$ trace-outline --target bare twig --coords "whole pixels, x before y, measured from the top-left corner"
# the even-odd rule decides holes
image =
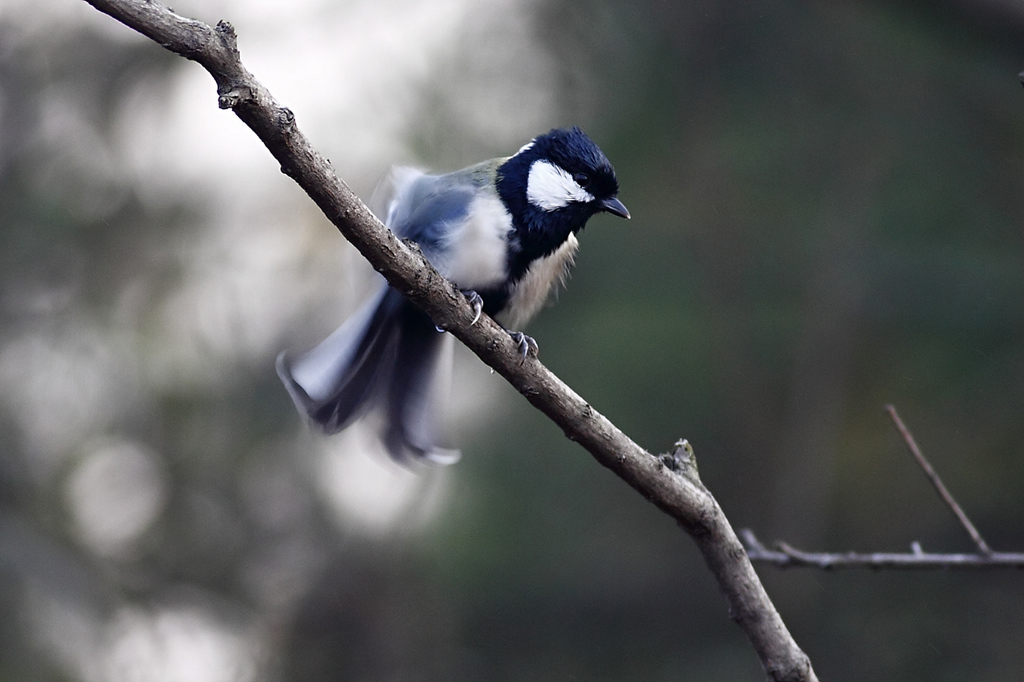
[[[953,512],[982,555],[989,555],[993,553],[991,549],[945,486],[936,472],[921,451],[912,435],[897,413],[894,405],[886,405],[885,409],[903,438],[908,448],[937,491],[940,497]]]
[[[912,543],[911,553],[821,553],[801,551],[785,543],[778,543],[774,550],[764,546],[749,529],[740,529],[739,534],[752,561],[773,564],[781,568],[800,567],[810,567],[829,570],[861,568],[878,569],[976,569],[1007,568],[1024,569],[1024,553],[1003,553],[999,552],[964,554],[934,553],[923,551],[919,543]]]
[[[741,529],[740,536],[751,560],[783,567],[814,567],[828,570],[844,568],[896,569],[1007,568],[1024,568],[1024,553],[993,552],[942,482],[940,478],[921,451],[912,435],[898,415],[894,406],[886,404],[885,408],[913,456],[976,545],[979,551],[973,554],[924,552],[919,542],[911,543],[911,553],[816,553],[799,550],[784,542],[777,543],[774,550],[766,548],[749,529]]]
[[[223,21],[216,28],[178,16],[152,0],[86,0],[93,6],[177,53],[202,64],[216,80],[220,107],[232,109],[259,137],[281,165],[282,171],[296,181],[351,243],[386,277],[390,284],[423,309],[439,327],[450,331],[564,430],[567,437],[581,444],[597,459],[679,523],[698,546],[726,598],[732,616],[748,636],[770,679],[782,682],[817,681],[809,659],[796,644],[763,587],[735,533],[714,497],[703,485],[694,467],[686,465],[687,456],[671,457],[680,465],[671,467],[635,443],[534,358],[523,360],[506,332],[486,316],[474,325],[474,309],[455,287],[437,273],[423,257],[396,238],[365,207],[297,128],[293,113],[277,104],[268,92],[241,64],[232,27]]]

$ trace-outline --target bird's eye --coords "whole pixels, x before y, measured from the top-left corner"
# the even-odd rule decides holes
[[[585,188],[589,185],[590,181],[590,177],[585,173],[579,172],[581,173],[575,173],[573,177],[575,181],[580,187]]]

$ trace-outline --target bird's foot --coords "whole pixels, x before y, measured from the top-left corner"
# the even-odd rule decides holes
[[[509,334],[512,340],[517,344],[518,350],[523,361],[530,355],[537,357],[539,351],[539,347],[535,339],[519,331],[513,332],[510,331]]]
[[[474,315],[471,326],[475,325],[479,320],[482,314],[484,302],[482,296],[474,290],[469,290],[463,292],[467,300],[473,309]]]

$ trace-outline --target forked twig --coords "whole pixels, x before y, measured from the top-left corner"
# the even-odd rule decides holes
[[[951,509],[978,549],[977,553],[926,553],[918,542],[911,543],[911,551],[903,553],[847,553],[806,552],[795,548],[784,542],[778,542],[773,550],[766,547],[750,529],[741,529],[738,534],[751,560],[773,564],[780,567],[813,567],[828,570],[848,568],[894,569],[1011,568],[1024,569],[1024,553],[993,552],[943,483],[920,449],[912,435],[892,405],[886,405],[885,409],[900,433],[908,448],[947,506]]]

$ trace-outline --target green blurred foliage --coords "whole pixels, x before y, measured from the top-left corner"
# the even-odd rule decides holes
[[[967,539],[911,462],[881,407],[894,402],[954,494],[995,549],[1023,550],[1024,457],[1024,96],[1015,76],[1023,66],[1024,13],[959,3],[549,2],[538,3],[532,26],[551,55],[559,124],[580,123],[614,161],[632,222],[598,218],[589,225],[570,285],[532,327],[546,364],[640,444],[658,453],[683,436],[695,445],[702,475],[735,525],[809,549],[899,551],[916,539],[933,552],[969,550]],[[692,546],[677,526],[594,462],[507,387],[497,388],[500,417],[465,435],[463,463],[435,477],[449,488],[439,518],[425,528],[368,538],[333,520],[292,437],[296,420],[267,357],[229,366],[222,381],[171,387],[144,377],[110,432],[125,434],[157,451],[167,493],[162,512],[127,554],[99,554],[75,535],[64,497],[85,443],[68,445],[54,472],[39,474],[38,454],[24,439],[16,386],[7,386],[0,423],[0,611],[17,615],[0,624],[0,680],[105,679],[67,663],[68,654],[31,624],[53,603],[97,633],[127,608],[154,614],[167,603],[194,604],[257,641],[254,668],[236,679],[355,680],[755,680],[763,674]],[[120,43],[86,29],[27,41],[0,23],[0,342],[4,350],[82,319],[104,328],[130,325],[143,348],[161,343],[148,310],[187,277],[166,253],[193,239],[208,196],[154,205],[143,200],[132,178],[96,155],[118,135],[110,112],[141,81],[165,82],[188,65],[146,43]],[[1024,606],[1019,573],[819,573],[758,569],[822,680],[1004,680],[1024,678]],[[444,125],[442,109],[409,134],[426,165],[499,152]],[[80,108],[92,134],[43,143],[39,121],[56,105]],[[137,317],[121,320],[129,296]]]

